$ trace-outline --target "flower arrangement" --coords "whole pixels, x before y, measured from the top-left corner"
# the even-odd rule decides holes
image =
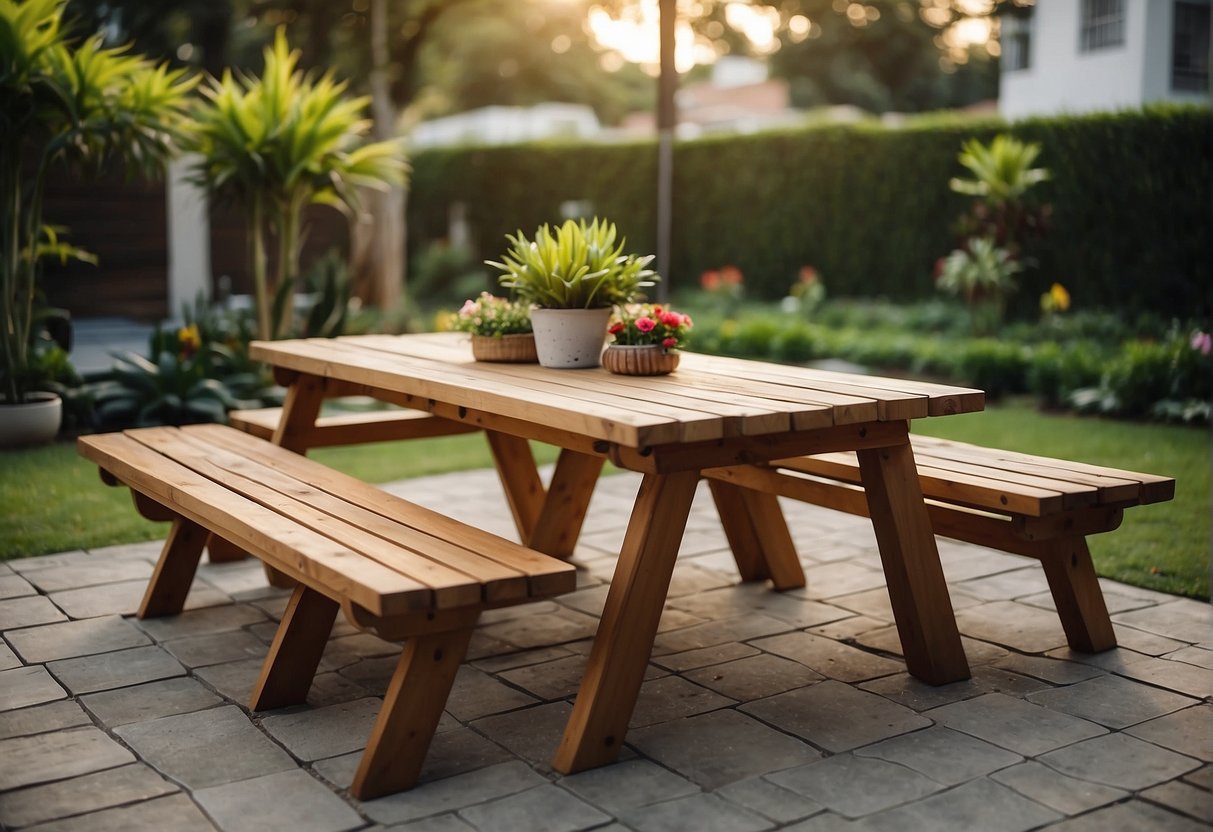
[[[495,296],[487,292],[481,292],[477,298],[467,300],[455,316],[451,324],[452,329],[482,336],[497,337],[508,335],[532,333],[532,328],[528,305],[510,299]]]
[[[659,346],[663,352],[669,352],[683,345],[688,330],[693,327],[691,316],[654,304],[631,304],[621,308],[608,331],[614,338],[614,344],[622,346]]]

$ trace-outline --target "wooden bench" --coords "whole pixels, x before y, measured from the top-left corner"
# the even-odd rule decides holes
[[[1175,482],[1169,478],[987,448],[930,437],[911,436],[922,491],[935,534],[1040,560],[1069,644],[1075,651],[1096,652],[1117,646],[1115,636],[1086,542],[1087,535],[1111,531],[1121,524],[1124,508],[1173,499]],[[745,579],[772,578],[777,587],[804,586],[804,577],[780,513],[769,511],[774,494],[867,517],[869,513],[860,470],[854,453],[837,453],[777,460],[765,467],[743,466],[705,470],[723,523]]]
[[[212,424],[181,428],[151,428],[80,438],[79,453],[99,465],[105,482],[130,486],[139,511],[151,519],[172,520],[172,527],[138,612],[140,618],[177,614],[182,608],[205,542],[211,532],[234,543],[297,582],[249,702],[252,711],[304,703],[339,608],[357,626],[390,640],[407,639],[350,791],[362,800],[410,787],[415,782],[479,614],[484,609],[524,603],[575,589],[575,567],[409,502],[236,429]]]
[[[311,433],[302,438],[305,445],[310,448],[446,436],[479,431],[476,426],[437,417],[425,411],[397,409],[345,413],[318,417]],[[232,411],[229,415],[229,423],[232,427],[267,440],[272,439],[280,421],[282,407]]]

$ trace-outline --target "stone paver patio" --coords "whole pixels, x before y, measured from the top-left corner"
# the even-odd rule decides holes
[[[798,504],[785,506],[805,564],[808,589],[780,594],[738,580],[706,491],[695,503],[649,670],[620,763],[563,778],[549,767],[578,683],[639,478],[622,474],[600,482],[578,553],[582,589],[559,600],[485,614],[415,790],[363,804],[345,793],[399,648],[338,623],[306,707],[250,715],[244,707],[287,595],[266,586],[259,562],[203,566],[182,617],[138,622],[131,617],[159,551],[155,543],[0,562],[0,827],[46,830],[288,830],[304,832],[391,828],[421,832],[611,830],[724,832],[864,830],[1181,830],[1209,828],[1213,820],[1213,621],[1210,605],[1105,581],[1121,648],[1093,656],[1068,650],[1039,567],[1031,561],[941,539],[940,548],[974,678],[934,689],[905,674],[872,533],[866,520]],[[512,526],[492,470],[398,482],[392,491],[511,537]]]

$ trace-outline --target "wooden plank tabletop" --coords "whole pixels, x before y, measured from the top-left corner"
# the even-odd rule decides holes
[[[432,333],[402,336],[374,335],[252,343],[251,357],[282,368],[504,416],[634,448],[744,436],[759,436],[878,421],[892,421],[982,410],[985,395],[979,390],[905,380],[839,373],[754,361],[684,353],[679,370],[669,376],[637,377],[614,375],[601,368],[570,370],[544,368],[534,364],[492,364],[473,361],[467,336],[457,333]]]

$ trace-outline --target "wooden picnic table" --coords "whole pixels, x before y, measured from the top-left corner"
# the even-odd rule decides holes
[[[275,441],[300,452],[326,398],[359,393],[485,430],[524,544],[564,558],[571,554],[604,460],[644,474],[577,699],[553,765],[564,774],[612,762],[621,748],[648,661],[694,493],[703,468],[756,464],[806,454],[856,450],[908,671],[931,685],[966,679],[969,674],[909,442],[908,420],[982,410],[985,395],[973,389],[688,354],[675,374],[662,377],[621,377],[599,369],[572,370],[474,362],[465,335],[441,333],[399,336],[376,335],[252,343],[251,357],[271,364],[288,393]],[[773,494],[718,503],[725,526],[761,538],[765,533],[764,512],[780,510]],[[553,444],[562,449],[549,487],[540,482],[527,439]],[[791,548],[759,539],[767,551],[767,572],[778,581],[779,560]]]

